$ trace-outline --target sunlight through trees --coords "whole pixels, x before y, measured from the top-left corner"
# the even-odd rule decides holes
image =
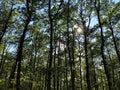
[[[120,1],[112,0],[0,0],[0,90],[120,90]]]

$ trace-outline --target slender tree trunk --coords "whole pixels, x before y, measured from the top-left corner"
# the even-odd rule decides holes
[[[34,79],[37,78],[36,75],[36,65],[37,57],[37,53],[39,49],[37,47],[37,43],[38,45],[37,40],[38,39],[36,35],[34,42],[35,40],[33,47],[34,52],[34,56],[32,64],[32,70],[31,68],[32,72],[31,76],[32,74],[31,80],[31,88],[34,90],[35,88],[36,87],[32,87],[33,85],[33,81],[37,81]],[[34,77],[36,78],[33,78]]]
[[[104,84],[101,85],[101,89],[104,90],[105,90],[105,85],[106,81],[104,80],[102,70],[99,71],[101,82]]]
[[[65,46],[66,44],[64,42],[65,54],[65,80],[66,90],[68,90],[68,65],[67,56],[66,55],[67,51]]]
[[[84,19],[82,18],[84,17],[81,17],[84,31],[84,46],[85,54],[86,68],[86,80],[87,86],[87,90],[91,90],[90,78],[89,67],[89,62],[88,59],[89,61],[88,56],[88,48],[87,50],[88,46],[87,35],[87,31],[85,30],[87,30]],[[82,16],[82,13],[81,14]]]
[[[85,29],[84,32],[84,44],[85,54],[86,66],[86,78],[87,86],[87,90],[91,90],[90,79],[89,67],[88,56],[87,46],[87,42],[86,29],[84,28]]]
[[[32,84],[33,78],[31,73],[29,77],[30,79],[29,86],[29,90],[32,90],[32,86],[34,86]]]
[[[32,74],[33,73],[30,73],[29,78],[30,78],[29,83],[29,89],[32,90],[32,83],[33,79]],[[29,66],[27,67],[29,67],[31,72],[32,72],[32,66],[31,68],[32,64],[33,57],[32,53],[29,54],[31,55],[29,61]],[[33,50],[33,46],[32,44],[32,48]]]
[[[98,85],[96,73],[95,64],[93,60],[94,58],[92,53],[92,49],[90,45],[90,55],[92,60],[92,64],[93,68],[92,66],[93,70],[93,77],[95,86],[95,90],[98,90]]]
[[[112,88],[116,90],[115,88],[115,84],[114,80],[115,82],[114,78],[115,74],[114,76],[114,70],[115,64],[113,60],[112,62],[112,57],[111,59],[109,48],[108,50],[107,46],[106,44],[107,53],[108,51],[108,56],[110,60],[111,64],[111,68],[112,66],[114,67],[110,69],[111,71],[111,78],[112,76],[111,80],[112,84],[111,82],[112,86]]]
[[[60,59],[60,42],[58,40],[58,45],[59,43],[58,48],[58,63],[57,67],[58,65],[57,76],[57,90],[60,90],[60,70],[59,70],[61,62]]]
[[[12,69],[9,80],[10,82],[10,86],[12,84],[11,82],[12,78],[13,80],[14,78],[16,67],[18,64],[17,71],[16,84],[16,90],[20,90],[20,77],[21,65],[22,55],[23,45],[25,37],[26,31],[27,33],[27,28],[31,18],[31,12],[29,10],[29,5],[28,0],[27,1],[27,5],[28,15],[29,15],[27,19],[26,18],[25,26],[23,32],[23,33],[20,38],[20,40],[18,46],[17,52],[16,61],[13,65]],[[13,87],[12,86],[12,88],[13,88]]]
[[[51,14],[51,0],[49,0],[48,10],[49,8],[48,13],[50,24],[50,57],[48,65],[48,70],[49,68],[47,78],[48,79],[47,82],[47,90],[51,90],[51,70],[52,64],[53,54],[52,56],[53,52],[53,20]]]
[[[73,66],[72,71],[72,83],[74,87],[74,90],[75,90],[75,65],[74,61],[75,57],[74,55],[75,51],[74,49],[75,45],[75,33],[73,29],[72,33],[73,31],[73,35],[72,46],[72,68]]]
[[[109,27],[109,28],[111,31],[112,39],[114,44],[114,48],[115,48],[118,59],[118,60],[120,64],[120,51],[118,49],[115,38],[113,28],[111,24]]]
[[[36,66],[37,54],[38,50],[37,45],[37,38],[38,40],[37,35],[35,39],[34,51],[35,53],[33,63],[33,76],[36,70]]]
[[[81,64],[82,66],[81,61],[81,51],[79,56],[80,68],[80,90],[83,90],[83,88],[82,85],[83,87],[82,82],[82,71]],[[78,45],[79,50],[81,50],[80,45],[80,41],[78,39],[78,43],[79,47]]]
[[[20,90],[20,76],[21,68],[22,54],[23,47],[24,41],[26,34],[26,33],[28,29],[28,25],[31,19],[31,14],[32,14],[30,10],[29,12],[29,1],[27,0],[27,4],[28,16],[26,20],[25,25],[23,32],[23,34],[21,35],[18,47],[17,52],[17,58],[16,59],[18,67],[17,70],[16,84],[16,90]]]
[[[2,69],[4,65],[5,60],[4,57],[6,46],[5,42],[4,45],[1,57],[0,64],[0,76],[2,73]],[[6,56],[6,55],[5,54],[5,56]]]
[[[31,16],[30,14],[26,21],[24,30],[19,42],[17,53],[17,58],[16,59],[18,67],[17,69],[17,73],[16,86],[16,90],[20,90],[20,77],[21,65],[22,55],[23,45],[25,37],[26,31],[27,33],[27,28],[31,18]]]
[[[9,88],[12,89],[13,88],[13,84],[12,80],[14,79],[15,75],[16,68],[17,64],[17,62],[16,60],[13,64],[10,75],[9,80]]]
[[[84,46],[85,54],[86,68],[86,78],[87,90],[91,90],[90,78],[89,67],[89,63],[88,59],[89,61],[88,56],[88,49],[86,48],[88,48],[87,35],[87,29],[89,28],[90,22],[89,20],[88,28],[87,26],[86,28],[86,23],[84,19],[83,12],[83,7],[84,3],[83,5],[84,1],[82,1],[81,4],[81,12],[80,10],[82,24],[83,25],[84,37]]]
[[[63,73],[61,73],[60,76],[60,90],[64,90],[62,77],[63,77]]]
[[[98,8],[95,4],[95,6],[97,13],[98,21],[101,32],[101,53],[103,61],[103,63],[105,71],[106,76],[109,89],[109,90],[113,90],[112,89],[111,85],[112,86],[110,79],[110,75],[107,67],[107,64],[104,53],[104,45],[105,41],[104,38],[102,25],[100,19],[100,1],[98,1]]]
[[[55,66],[56,58],[56,54],[57,56],[56,52],[56,48],[55,46],[54,55],[54,63],[53,61],[54,65],[54,71],[55,69],[53,76],[53,89],[56,90],[56,66],[55,68],[56,64]],[[55,44],[56,46],[56,41]]]
[[[69,21],[70,23],[69,18],[69,10],[70,0],[68,0],[68,4],[66,5],[68,5],[67,12],[67,44],[68,54],[70,67],[71,77],[71,89],[74,90],[75,90],[74,76],[73,66],[72,63],[73,63],[72,60],[70,48],[70,44],[69,39],[70,41],[69,32]]]
[[[83,90],[82,81],[82,74],[81,61],[81,52],[79,57],[80,65],[80,90]]]
[[[0,37],[0,44],[1,42],[3,37],[6,32],[6,31],[8,27],[9,21],[11,17],[13,10],[13,4],[12,4],[10,13],[9,14],[4,26],[2,34]]]

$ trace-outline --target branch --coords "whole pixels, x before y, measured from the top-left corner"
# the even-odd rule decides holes
[[[53,19],[55,19],[59,12],[59,10],[60,10],[63,3],[63,0],[61,0],[61,2],[56,13],[54,14]]]

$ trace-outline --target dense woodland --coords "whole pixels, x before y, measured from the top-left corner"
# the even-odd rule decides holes
[[[0,0],[0,90],[120,90],[120,0]]]

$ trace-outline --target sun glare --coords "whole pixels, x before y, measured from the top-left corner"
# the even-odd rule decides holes
[[[78,35],[83,34],[84,31],[82,26],[74,25],[74,28],[77,36]]]
[[[78,29],[77,27],[77,32],[78,34],[82,34],[83,32],[83,30],[79,27]]]

